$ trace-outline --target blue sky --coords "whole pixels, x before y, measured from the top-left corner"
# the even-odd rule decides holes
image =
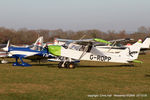
[[[37,29],[57,29],[72,30],[76,31],[80,30],[93,29],[98,29],[103,31],[114,30],[119,31],[124,29],[130,32],[135,31],[136,31],[138,27],[143,26],[150,27],[150,0],[0,0],[0,26],[3,27],[18,29],[22,28]]]

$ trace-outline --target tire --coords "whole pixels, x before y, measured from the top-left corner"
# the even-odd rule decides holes
[[[67,64],[67,68],[70,69],[74,69],[76,66],[76,64],[72,62],[68,63]]]

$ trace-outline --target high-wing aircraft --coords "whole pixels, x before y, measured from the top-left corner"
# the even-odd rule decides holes
[[[100,42],[104,43],[111,44],[110,42],[100,39],[94,38],[96,39],[91,39],[75,40],[67,41],[67,43],[61,46],[59,45],[52,45],[48,46],[48,51],[55,56],[64,57],[64,59],[59,63],[58,67],[60,68],[64,67],[69,68],[75,68],[75,63],[80,61],[81,60],[93,61],[108,62],[121,63],[125,63],[134,62],[138,57],[140,50],[141,46],[141,42],[139,41],[134,44],[131,46],[126,48],[126,49],[119,53],[114,53],[104,52],[99,49],[93,45],[96,42]]]
[[[38,39],[34,45],[27,47],[17,47],[9,46],[9,40],[6,47],[2,48],[6,53],[7,51],[8,56],[16,59],[16,62],[13,63],[13,66],[32,66],[29,64],[24,62],[23,60],[24,58],[34,60],[34,59],[37,60],[45,59],[49,58],[53,58],[53,57],[48,51],[47,47],[43,48],[41,43],[39,43],[40,39],[43,39],[41,38],[39,39]],[[19,58],[21,62],[21,63],[18,62]]]

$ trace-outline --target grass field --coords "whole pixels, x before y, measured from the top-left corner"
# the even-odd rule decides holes
[[[81,62],[79,66],[75,69],[58,69],[56,63],[43,63],[39,65],[38,63],[30,63],[34,65],[31,67],[13,67],[11,63],[7,64],[0,64],[0,100],[104,100],[141,100],[150,100],[150,53],[146,55],[142,55],[138,58],[144,62],[143,64],[135,64],[135,66],[131,66],[118,64],[110,64],[94,62]],[[127,97],[117,97],[114,95],[124,95]],[[136,96],[131,97],[127,96],[127,94],[131,94]],[[108,95],[112,95],[112,97],[108,97]],[[135,97],[139,95],[141,97]],[[10,61],[13,59],[9,59]]]

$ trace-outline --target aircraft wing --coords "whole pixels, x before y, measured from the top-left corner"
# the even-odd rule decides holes
[[[21,58],[19,57],[24,58],[26,58],[32,60],[36,60],[34,59],[38,60],[48,58],[55,58],[53,55],[45,53],[44,54],[39,52],[36,53],[28,54],[27,55],[23,54],[14,54],[10,57],[17,58]],[[11,55],[11,54],[10,53],[10,55]]]
[[[127,38],[123,39],[119,39],[108,41],[112,43],[113,42],[121,42],[126,41],[130,41],[135,40],[130,38]]]
[[[58,38],[55,40],[62,42],[72,42],[76,40],[64,39],[58,39]]]
[[[92,38],[94,39],[88,39],[76,40],[62,39],[55,39],[58,41],[69,43],[74,43],[82,45],[86,45],[90,43],[100,42],[101,43],[111,44],[111,43],[105,40],[97,38]]]
[[[65,42],[92,42],[94,40],[92,39],[88,39],[76,40],[64,39],[57,39],[59,38],[55,39],[58,41]]]
[[[17,54],[13,54],[9,53],[10,58],[11,57],[15,57],[16,59],[16,57],[21,58],[19,57],[25,58],[34,56],[40,53],[36,52],[32,53],[34,52],[29,52],[25,54],[24,53],[20,54],[22,53],[18,54],[17,52]]]

